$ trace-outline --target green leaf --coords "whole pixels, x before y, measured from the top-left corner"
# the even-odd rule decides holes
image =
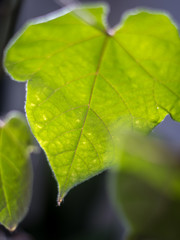
[[[180,164],[178,154],[169,147],[164,142],[154,138],[145,136],[141,134],[125,130],[119,131],[119,143],[116,150],[117,150],[119,157],[119,163],[118,168],[112,176],[111,183],[113,185],[110,189],[118,207],[120,207],[120,214],[125,216],[125,222],[127,226],[126,230],[130,233],[129,240],[151,239],[166,240],[176,240],[180,233],[178,223],[180,219]]]
[[[162,141],[153,137],[148,137],[142,134],[135,132],[121,130],[119,133],[119,142],[117,141],[116,151],[118,162],[119,170],[126,173],[134,175],[140,178],[145,182],[146,182],[164,194],[169,196],[170,198],[179,199],[180,201],[180,167],[179,156],[177,152],[169,146]]]
[[[31,149],[32,141],[31,134],[23,116],[19,113],[15,113],[9,115],[4,121],[0,121],[0,223],[2,224],[11,231],[15,230],[18,224],[26,214],[30,203],[31,198],[32,180],[32,169],[31,164],[29,160],[29,154]]]
[[[26,25],[19,35],[11,41],[6,52],[5,63],[6,69],[13,78],[19,81],[27,81],[27,93],[26,110],[29,123],[35,136],[46,153],[58,183],[59,193],[59,203],[72,187],[111,166],[113,161],[114,144],[113,133],[118,126],[130,122],[132,127],[141,129],[145,131],[149,131],[164,119],[168,112],[174,119],[179,120],[180,103],[179,99],[180,93],[180,73],[179,69],[180,57],[180,45],[178,32],[175,26],[165,14],[142,12],[133,13],[124,19],[121,27],[110,29],[102,20],[104,16],[104,7],[92,7],[61,11],[53,15]],[[107,143],[111,138],[111,144],[107,150]]]
[[[166,195],[159,191],[150,184],[138,176],[132,174],[127,172],[120,172],[116,177],[116,196],[118,201],[117,203],[120,209],[120,215],[124,217],[124,221],[126,225],[126,230],[128,237],[125,239],[132,240],[156,239],[161,240],[177,240],[180,235],[179,223],[180,217],[180,200],[170,198]]]

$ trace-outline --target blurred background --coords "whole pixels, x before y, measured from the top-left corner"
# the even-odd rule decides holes
[[[74,188],[67,196],[61,207],[57,207],[56,199],[57,195],[57,189],[56,184],[46,159],[45,155],[42,151],[41,154],[33,155],[32,159],[34,171],[34,184],[32,201],[28,215],[24,219],[15,233],[13,234],[8,233],[2,226],[0,229],[0,240],[10,239],[25,240],[34,240],[32,239],[43,240],[49,239],[56,240],[79,240],[83,239],[90,240],[122,240],[125,232],[122,221],[110,200],[106,182],[108,177],[106,172]],[[46,14],[60,8],[59,4],[53,0],[0,0],[0,117],[12,110],[18,110],[24,113],[25,89],[25,84],[13,81],[3,72],[2,63],[3,50],[11,36],[19,30],[25,22],[32,18]],[[179,0],[153,0],[149,1],[145,0],[107,0],[110,6],[110,12],[108,19],[111,26],[117,24],[125,11],[138,7],[152,8],[168,12],[179,26],[180,20],[180,4]],[[164,138],[169,144],[178,148],[180,145],[180,123],[174,122],[168,115],[163,122],[152,131]],[[91,1],[81,0],[82,3]],[[177,240],[180,239],[177,235]]]

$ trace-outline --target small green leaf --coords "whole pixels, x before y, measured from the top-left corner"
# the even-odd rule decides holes
[[[18,224],[26,214],[29,206],[31,197],[32,181],[32,171],[31,164],[29,160],[29,152],[33,149],[29,147],[32,146],[32,141],[31,134],[26,123],[24,117],[17,113],[9,115],[4,122],[0,120],[0,223],[2,224],[11,231],[15,230]]]
[[[112,165],[114,148],[114,138],[113,134],[118,126],[130,121],[133,128],[137,128],[148,131],[161,122],[168,112],[175,120],[180,120],[179,114],[180,110],[180,73],[179,69],[180,59],[180,44],[178,32],[176,28],[165,14],[142,12],[130,14],[117,29],[108,29],[107,25],[101,20],[104,16],[104,6],[98,6],[57,13],[39,21],[28,24],[18,36],[10,44],[6,52],[5,63],[6,69],[13,78],[19,81],[27,81],[27,93],[26,110],[29,123],[35,136],[46,153],[58,183],[59,191],[59,203],[72,187],[102,171]],[[111,138],[111,145],[107,150],[107,143]]]

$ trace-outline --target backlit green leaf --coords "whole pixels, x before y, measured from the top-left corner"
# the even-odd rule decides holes
[[[31,164],[29,160],[30,147],[32,144],[32,140],[30,132],[24,118],[19,114],[16,113],[9,116],[4,121],[0,121],[0,223],[4,225],[7,228],[12,231],[16,228],[18,224],[26,214],[28,209],[31,197],[32,179],[32,173]]]
[[[73,186],[102,171],[112,165],[114,148],[114,138],[113,133],[119,125],[129,122],[133,127],[148,131],[161,122],[168,112],[174,119],[179,120],[180,102],[180,73],[179,69],[180,57],[180,45],[178,32],[176,28],[165,14],[142,12],[132,13],[124,19],[121,27],[114,29],[109,29],[102,19],[105,18],[104,7],[97,6],[56,13],[39,21],[28,24],[18,36],[10,44],[6,53],[5,62],[6,69],[13,78],[19,81],[27,81],[27,93],[26,110],[29,123],[35,136],[46,153],[58,183],[59,191],[59,202]],[[107,144],[110,138],[111,144],[107,150]]]

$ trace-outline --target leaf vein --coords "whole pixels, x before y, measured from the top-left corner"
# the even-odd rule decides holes
[[[102,160],[100,157],[100,156],[96,148],[90,139],[84,134],[83,135],[88,141],[91,145],[95,151],[98,158],[100,164],[102,164],[103,161]]]
[[[79,78],[73,79],[75,80],[70,81],[63,85],[55,89],[48,95],[46,99],[43,100],[43,101],[36,105],[36,107],[34,107],[34,110],[38,107],[42,105],[50,99],[53,95],[59,91],[64,87],[65,87],[71,83],[73,82],[87,78],[87,77],[95,75],[97,73],[90,73],[86,75]]]
[[[82,129],[79,136],[76,147],[75,151],[72,158],[71,164],[68,171],[69,173],[69,174],[67,174],[64,185],[64,189],[68,184],[68,180],[69,176],[72,166],[72,165],[74,161],[75,156],[80,142],[83,131],[86,121],[90,108],[90,106],[92,98],[93,92],[97,78],[97,77],[99,73],[100,68],[105,51],[106,45],[107,47],[108,36],[106,36],[102,47],[99,60],[97,66],[96,73],[92,86],[89,99],[88,108],[84,118]],[[63,187],[61,191],[62,193],[63,191]],[[59,199],[61,199],[61,196],[59,196]],[[59,200],[58,201],[59,203]]]
[[[154,81],[156,81],[166,88],[168,90],[175,96],[180,99],[180,96],[176,93],[164,83],[160,80],[154,77],[140,62],[125,48],[122,43],[121,43],[114,37],[113,39],[117,42],[119,46],[123,49],[130,58],[143,70],[150,78],[151,79]]]
[[[12,162],[1,152],[0,151],[0,156],[2,156],[7,162],[8,160],[9,166],[10,164],[12,168],[19,174],[21,174],[20,170],[16,167],[16,165]]]
[[[71,108],[63,112],[62,112],[51,119],[47,120],[46,123],[42,123],[44,124],[44,128],[43,128],[37,133],[41,133],[44,129],[45,127],[49,125],[49,123],[53,121],[62,115],[63,115],[74,110],[85,107],[88,107],[88,105],[83,105],[79,106],[76,107],[72,108]]]
[[[105,78],[100,72],[100,75],[108,84],[116,93],[120,98],[123,103],[125,107],[128,111],[131,117],[132,124],[132,128],[133,128],[134,122],[134,117],[127,103],[123,97],[122,98],[122,94],[120,94],[118,90],[111,84],[107,78]]]
[[[61,53],[67,49],[68,49],[75,46],[87,41],[90,41],[91,40],[102,36],[102,34],[97,34],[99,35],[92,36],[86,39],[80,40],[82,41],[74,42],[69,44],[63,48],[58,49],[58,50],[51,54],[47,56],[46,57],[42,64],[35,72],[31,74],[31,78],[28,80],[32,80],[32,79],[37,73],[41,71],[43,67],[46,63],[47,61],[51,60],[51,58],[59,53]]]

